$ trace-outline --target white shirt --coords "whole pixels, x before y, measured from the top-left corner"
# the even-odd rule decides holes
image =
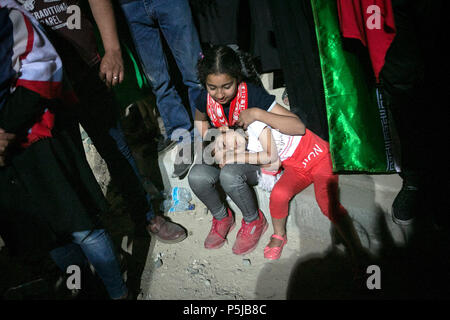
[[[292,156],[297,147],[301,140],[302,136],[293,136],[284,134],[275,129],[270,128],[267,124],[259,121],[255,121],[247,127],[248,137],[248,141],[247,150],[254,153],[263,151],[262,145],[259,140],[259,136],[260,136],[265,127],[269,127],[277,147],[278,154],[281,161],[283,161]]]

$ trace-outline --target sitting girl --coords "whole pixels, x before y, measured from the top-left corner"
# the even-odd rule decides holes
[[[204,58],[198,62],[199,79],[205,89],[197,100],[196,107],[195,126],[204,139],[210,127],[225,128],[235,125],[238,120],[240,112],[249,108],[258,109],[267,114],[266,119],[273,128],[282,129],[288,134],[299,134],[303,132],[297,129],[302,125],[298,117],[276,103],[274,96],[269,94],[260,84],[258,76],[247,59],[230,48],[225,46],[215,46],[204,52]],[[257,200],[252,187],[256,185],[258,180],[258,173],[260,169],[258,165],[248,163],[212,165],[203,163],[194,165],[189,174],[189,183],[191,188],[196,195],[207,207],[213,216],[212,226],[203,246],[208,249],[219,248],[225,243],[228,232],[235,226],[234,215],[224,198],[222,191],[226,193],[241,210],[243,218],[241,227],[237,235],[232,251],[236,254],[245,254],[251,252],[256,247],[261,236],[268,227],[264,214],[259,210]]]

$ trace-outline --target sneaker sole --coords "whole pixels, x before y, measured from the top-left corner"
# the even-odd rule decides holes
[[[239,255],[243,255],[247,254],[251,252],[256,248],[259,243],[259,239],[254,246],[250,248],[246,251],[241,253],[235,253],[234,250],[232,250],[234,254]],[[266,221],[266,223],[260,236],[260,239],[261,238],[268,228],[268,224]]]
[[[189,171],[193,164],[193,163],[184,170],[180,173],[172,173],[171,177],[173,178],[177,178],[177,177],[181,179],[183,179],[185,176]]]
[[[212,249],[218,249],[222,247],[223,247],[223,245],[227,242],[227,238],[225,238],[225,239],[222,243],[217,246],[212,247],[208,247],[204,246],[204,248],[209,250]],[[232,226],[230,228],[227,234],[227,235],[233,230],[235,226],[235,221]]]
[[[413,218],[406,220],[402,220],[395,217],[394,213],[394,209],[395,208],[391,207],[392,213],[392,221],[396,224],[402,226],[408,226],[412,224],[414,220],[414,218]]]
[[[397,218],[394,216],[392,216],[392,219],[395,224],[402,226],[407,226],[411,225],[414,221],[414,218],[407,220],[401,220]]]

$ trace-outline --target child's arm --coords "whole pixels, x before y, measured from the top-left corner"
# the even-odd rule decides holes
[[[278,170],[281,164],[278,155],[278,151],[274,140],[269,127],[267,127],[260,133],[259,140],[263,149],[261,152],[251,153],[247,151],[241,151],[237,150],[226,152],[224,162],[224,164],[239,163],[245,163],[259,165],[267,170],[274,171]]]
[[[265,123],[274,129],[278,129],[282,133],[289,135],[305,135],[305,126],[298,116],[293,113],[277,103],[269,112],[259,108],[250,108],[242,111],[239,116],[238,125],[243,126],[245,130],[249,125],[255,121],[261,121]]]

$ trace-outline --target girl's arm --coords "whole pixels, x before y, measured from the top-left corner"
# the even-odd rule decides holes
[[[238,125],[243,126],[245,130],[252,122],[257,121],[261,121],[265,123],[271,127],[271,128],[279,130],[282,133],[289,135],[305,135],[305,126],[298,116],[293,113],[277,103],[269,112],[259,108],[250,108],[242,111],[239,116]]]
[[[246,151],[242,152],[236,151],[226,152],[225,157],[224,164],[239,163],[245,163],[259,165],[264,168],[268,170],[276,170],[280,167],[281,163],[279,159],[277,147],[272,135],[270,127],[266,127],[260,134],[259,139],[263,149],[264,150],[260,152],[252,153]]]

